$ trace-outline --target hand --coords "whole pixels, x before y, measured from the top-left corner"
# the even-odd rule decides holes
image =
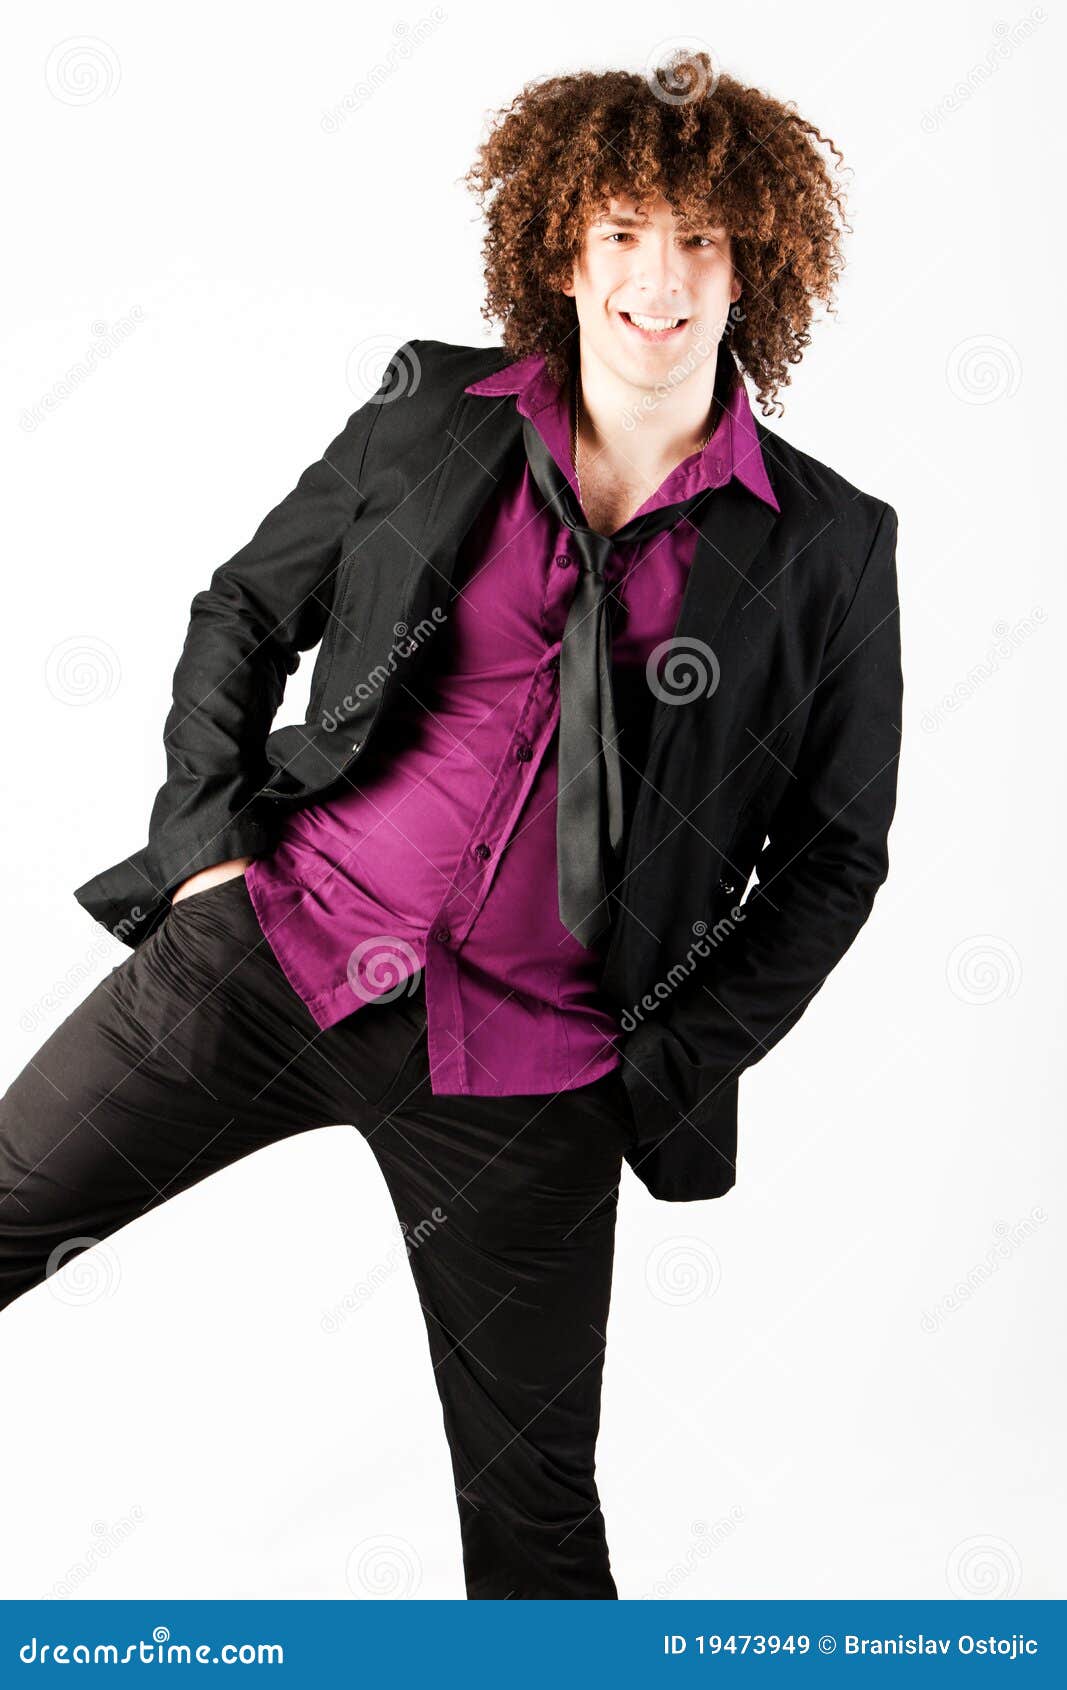
[[[197,872],[179,885],[171,896],[172,906],[183,898],[243,873],[245,869],[253,859],[247,856],[224,861]]]

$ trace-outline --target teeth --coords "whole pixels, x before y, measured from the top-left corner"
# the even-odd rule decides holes
[[[627,313],[631,322],[637,327],[652,331],[656,331],[670,329],[678,325],[683,319],[677,318],[668,319],[642,316],[634,313]]]

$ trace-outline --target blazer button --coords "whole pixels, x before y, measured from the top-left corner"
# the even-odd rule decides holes
[[[719,879],[719,889],[727,896],[732,896],[736,892],[737,887],[735,882],[725,879]]]

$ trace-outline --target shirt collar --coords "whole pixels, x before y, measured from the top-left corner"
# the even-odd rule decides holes
[[[733,476],[778,513],[780,508],[770,482],[743,380],[728,349],[720,342],[718,376],[731,377],[728,397],[713,435],[703,449],[682,460],[634,515],[644,514],[725,484]],[[578,490],[570,453],[571,411],[569,382],[558,385],[548,375],[544,354],[535,354],[511,363],[466,387],[464,391],[474,396],[499,397],[515,394],[518,413],[534,421],[546,444],[577,495]]]

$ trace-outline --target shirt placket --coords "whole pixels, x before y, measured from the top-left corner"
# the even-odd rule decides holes
[[[512,836],[559,720],[559,652],[563,627],[577,584],[576,554],[570,530],[561,525],[549,555],[540,629],[544,650],[535,667],[518,719],[482,810],[462,850],[452,879],[429,927],[426,944],[427,1039],[432,1081],[441,1088],[468,1089],[471,1054],[463,1010],[460,950],[489,893],[500,857]]]

